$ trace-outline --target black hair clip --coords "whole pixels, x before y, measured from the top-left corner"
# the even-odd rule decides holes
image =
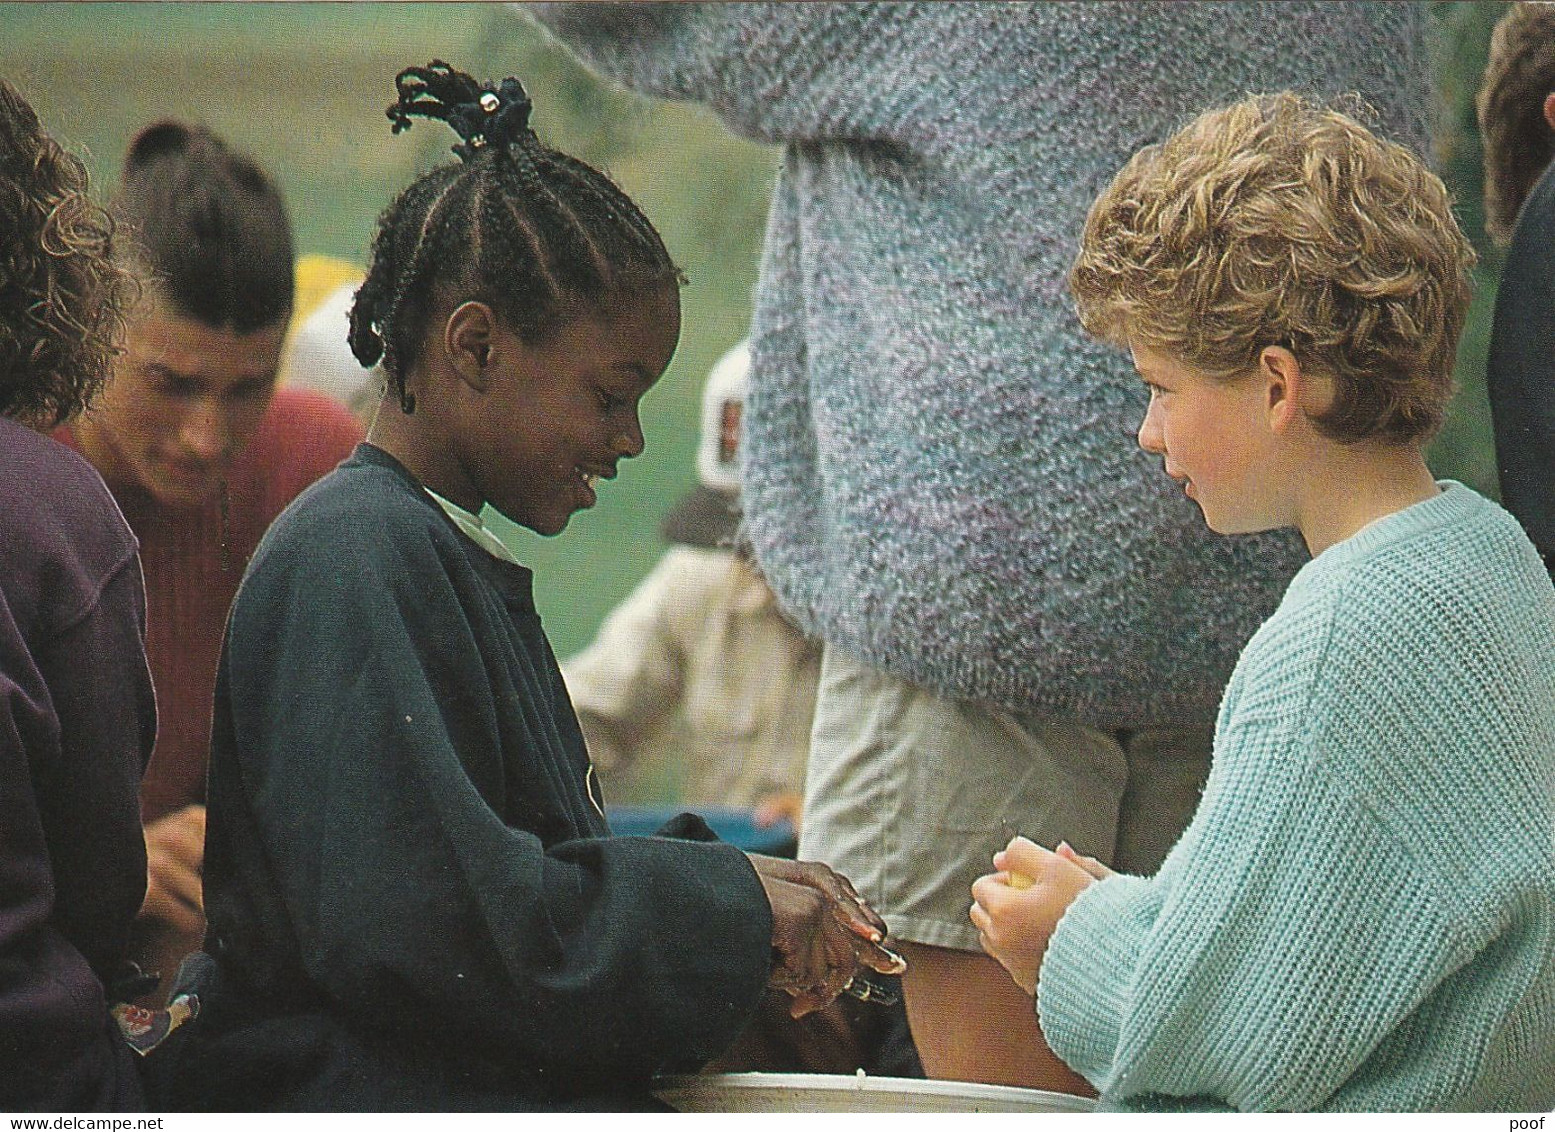
[[[467,161],[488,144],[508,145],[532,133],[528,124],[533,104],[517,79],[509,76],[496,85],[478,83],[471,76],[455,70],[439,59],[425,67],[407,68],[396,77],[398,100],[385,111],[393,123],[392,132],[397,133],[409,127],[414,116],[442,119],[461,137],[461,143],[452,147],[454,153]]]
[[[465,145],[453,147],[455,153],[467,160],[473,156],[475,150],[492,143],[503,145],[514,143],[533,131],[528,126],[533,104],[518,81],[510,76],[494,87],[486,83],[477,99],[449,108],[447,122],[464,139]]]

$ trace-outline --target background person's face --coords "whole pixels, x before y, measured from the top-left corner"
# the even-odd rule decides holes
[[[124,351],[98,404],[77,425],[83,449],[110,482],[138,484],[166,506],[197,506],[213,498],[234,459],[252,439],[273,395],[287,320],[246,334],[211,327],[172,311],[166,303],[152,300],[128,328]]]

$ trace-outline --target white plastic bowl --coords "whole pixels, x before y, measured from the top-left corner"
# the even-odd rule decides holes
[[[1090,1112],[1094,1107],[1094,1100],[1042,1090],[963,1082],[868,1076],[861,1072],[854,1076],[836,1075],[760,1073],[712,1074],[664,1078],[654,1087],[656,1095],[675,1110],[687,1112]]]

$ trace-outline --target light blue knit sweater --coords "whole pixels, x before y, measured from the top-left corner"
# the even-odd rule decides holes
[[[941,694],[1112,725],[1209,721],[1238,653],[1305,556],[1286,535],[1227,541],[1207,533],[1197,510],[1132,442],[1146,399],[1126,357],[1085,338],[1064,285],[1089,203],[1140,146],[1160,140],[1201,110],[1261,89],[1360,90],[1379,110],[1386,131],[1423,150],[1428,100],[1423,4],[1274,3],[524,5],[599,70],[644,93],[706,103],[736,132],[784,147],[756,300],[743,499],[756,556],[785,608],[806,631]]]
[[[1060,921],[1039,974],[1038,1001],[1043,1030],[1055,1051],[1099,1088],[1107,1106],[1151,1108],[1181,1102],[1263,1110],[1546,1110],[1555,1100],[1555,592],[1535,550],[1510,515],[1465,487],[1445,482],[1443,494],[1373,524],[1305,565],[1276,612],[1250,641],[1224,694],[1208,786],[1194,820],[1154,878],[1119,876],[1087,888]]]

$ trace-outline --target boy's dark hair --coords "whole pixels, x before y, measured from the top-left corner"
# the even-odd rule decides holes
[[[516,78],[485,85],[435,59],[429,66],[407,68],[396,77],[398,101],[387,109],[395,134],[409,126],[413,116],[444,119],[463,140],[452,148],[463,160],[430,169],[403,191],[380,217],[367,276],[351,310],[350,346],[364,367],[381,362],[407,413],[415,401],[405,390],[405,374],[416,360],[427,316],[439,302],[485,301],[527,345],[543,341],[562,311],[601,312],[612,299],[683,281],[656,230],[634,203],[599,170],[542,144],[528,124],[531,102]]]
[[[1544,116],[1545,97],[1555,91],[1555,5],[1540,3],[1515,3],[1493,29],[1487,64],[1475,104],[1484,148],[1486,229],[1498,244],[1509,243],[1522,204],[1555,153],[1555,136]]]
[[[295,293],[293,235],[279,189],[251,157],[234,151],[207,128],[167,119],[144,128],[131,144],[125,160],[120,188],[111,204],[116,218],[131,231],[136,259],[158,291],[181,313],[207,326],[247,334],[289,318]]]
[[[101,388],[122,335],[125,310],[136,294],[132,279],[114,260],[114,226],[108,214],[88,198],[86,168],[45,133],[34,110],[14,87],[0,79],[0,414],[39,428],[55,426],[82,410]]]

